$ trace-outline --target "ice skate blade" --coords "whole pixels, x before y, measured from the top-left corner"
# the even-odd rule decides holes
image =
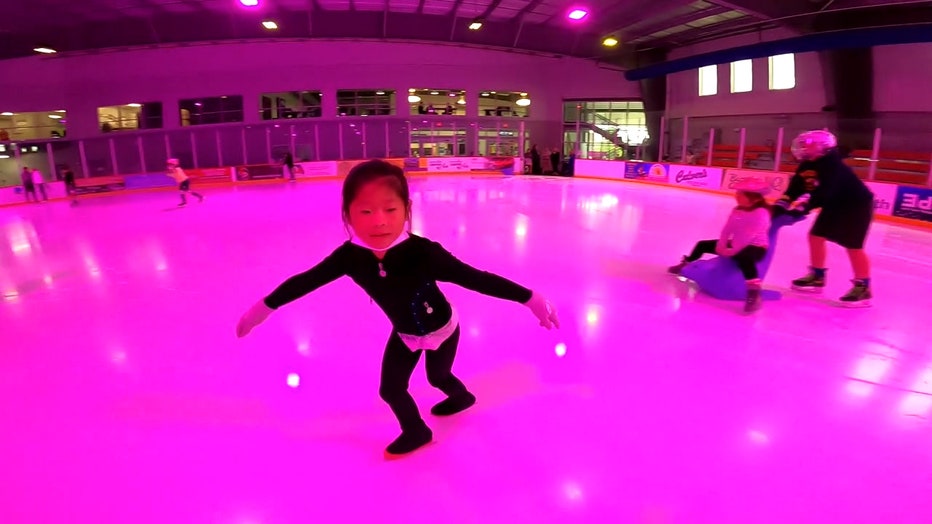
[[[408,457],[433,445],[436,443],[436,440],[431,440],[431,441],[423,445],[418,448],[407,453],[401,454],[394,454],[390,453],[386,450],[383,450],[383,456],[386,461],[392,461],[402,459]]]
[[[816,295],[817,294],[823,294],[824,288],[805,287],[795,286],[791,286],[792,290],[803,293]]]
[[[868,308],[872,307],[872,301],[869,299],[854,302],[840,301],[839,300],[839,304],[843,307],[849,309],[859,309]]]

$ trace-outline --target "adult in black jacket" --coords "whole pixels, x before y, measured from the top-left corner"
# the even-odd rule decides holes
[[[798,290],[820,292],[825,286],[826,240],[846,247],[854,273],[854,287],[839,300],[845,305],[859,307],[869,306],[872,297],[870,286],[870,261],[864,250],[864,245],[873,217],[874,204],[872,192],[843,161],[843,156],[839,153],[836,136],[827,131],[810,131],[801,134],[794,141],[791,149],[800,164],[785,193],[776,203],[777,213],[782,210],[806,213],[814,209],[822,209],[809,234],[810,256],[810,272],[805,276],[793,281],[793,288]]]

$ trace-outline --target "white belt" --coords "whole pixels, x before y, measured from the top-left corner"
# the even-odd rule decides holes
[[[436,350],[454,333],[458,326],[458,317],[455,309],[451,308],[452,313],[450,319],[444,326],[433,332],[420,336],[398,333],[399,337],[411,351],[424,350]]]

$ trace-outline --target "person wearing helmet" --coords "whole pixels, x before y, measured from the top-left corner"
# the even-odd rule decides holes
[[[809,234],[810,258],[810,270],[808,274],[792,282],[793,288],[800,291],[820,292],[825,288],[826,274],[826,242],[830,241],[846,248],[854,273],[853,288],[839,299],[843,305],[854,307],[868,307],[872,298],[870,283],[870,262],[863,247],[873,218],[875,196],[844,161],[838,149],[837,138],[825,129],[801,133],[792,143],[791,150],[800,164],[785,193],[775,204],[775,212],[807,213],[815,208],[821,210]]]
[[[175,180],[178,184],[178,188],[180,192],[181,200],[179,207],[183,207],[187,204],[186,193],[190,193],[199,199],[199,202],[203,202],[205,196],[190,190],[190,179],[180,166],[180,161],[176,158],[169,158],[167,161],[167,174]]]

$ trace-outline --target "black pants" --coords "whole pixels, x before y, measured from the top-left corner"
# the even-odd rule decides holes
[[[758,246],[749,245],[731,257],[737,264],[746,280],[751,280],[758,279],[759,275],[756,264],[762,260],[766,254],[766,248]],[[704,254],[715,254],[718,240],[704,240],[698,242],[691,253],[686,259],[691,262],[697,260]]]
[[[465,393],[468,388],[451,372],[460,336],[460,327],[436,350],[424,351],[425,350],[411,351],[394,331],[387,342],[382,362],[379,395],[389,406],[400,423],[402,431],[416,429],[424,424],[414,400],[408,391],[410,378],[420,358],[421,353],[426,353],[426,370],[428,382],[449,396]]]

